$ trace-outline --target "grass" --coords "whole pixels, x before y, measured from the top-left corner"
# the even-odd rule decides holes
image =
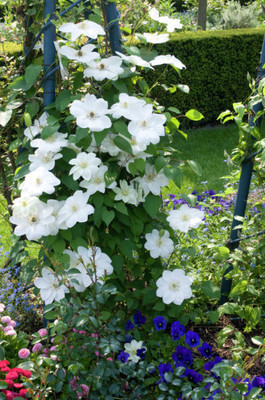
[[[184,180],[180,190],[172,181],[166,189],[163,189],[163,195],[169,193],[173,193],[177,195],[188,194],[195,190],[200,193],[205,190],[213,190],[217,192],[223,191],[224,187],[225,181],[221,178],[229,174],[229,169],[225,161],[224,150],[230,155],[234,147],[236,147],[238,140],[238,131],[236,125],[225,126],[227,127],[206,128],[193,130],[189,131],[187,140],[180,134],[177,140],[177,147],[181,154],[182,160],[194,160],[201,166],[201,176],[196,175],[187,165],[183,166]]]

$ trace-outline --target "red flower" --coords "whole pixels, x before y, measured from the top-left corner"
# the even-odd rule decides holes
[[[12,370],[8,372],[6,376],[6,379],[10,379],[13,380],[17,379],[19,375],[18,374],[18,373],[13,370]]]
[[[19,394],[21,397],[26,396],[27,392],[27,389],[23,388],[25,389],[20,389]]]
[[[10,368],[6,366],[7,367],[3,367],[1,368],[1,372],[6,372],[10,371]]]
[[[23,385],[20,383],[14,383],[14,388],[19,389],[23,388]]]
[[[4,367],[10,364],[11,363],[7,360],[1,360],[0,363],[0,368]]]
[[[21,376],[22,375],[27,378],[30,378],[32,375],[31,371],[28,370],[24,370],[21,372]]]

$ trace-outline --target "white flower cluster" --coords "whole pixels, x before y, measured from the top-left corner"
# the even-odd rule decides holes
[[[99,247],[92,247],[89,249],[79,246],[76,252],[69,250],[65,250],[64,253],[70,256],[70,265],[68,270],[66,270],[64,275],[57,276],[53,271],[47,268],[42,268],[42,277],[36,278],[34,282],[35,286],[40,289],[40,293],[43,300],[47,304],[51,304],[54,300],[59,301],[63,299],[66,293],[69,293],[69,286],[74,287],[77,292],[82,292],[93,283],[97,281],[101,283],[103,278],[113,272],[113,268],[111,264],[111,260],[107,254],[103,253]]]
[[[114,193],[114,201],[119,201],[136,206],[145,200],[150,193],[156,196],[160,194],[161,187],[167,186],[169,182],[162,169],[157,171],[148,149],[149,145],[156,145],[165,134],[166,117],[155,111],[153,105],[140,98],[121,93],[116,103],[109,105],[105,99],[97,97],[93,94],[87,93],[83,97],[73,100],[69,106],[70,114],[75,118],[77,129],[87,131],[87,135],[91,140],[89,147],[79,147],[75,143],[75,137],[58,131],[48,135],[48,128],[54,121],[54,117],[45,112],[32,125],[23,131],[35,153],[28,156],[29,170],[20,186],[21,196],[13,201],[13,214],[10,220],[15,226],[15,234],[19,236],[25,235],[28,240],[38,240],[44,236],[57,235],[59,231],[74,227],[78,223],[85,223],[95,211],[89,198],[97,192],[104,193],[108,190]],[[75,42],[81,35],[94,39],[105,33],[101,26],[87,20],[79,24],[67,23],[58,29],[71,38],[71,45],[55,43],[63,79],[68,78],[68,72],[63,64],[62,57],[66,57],[76,65],[81,63],[84,79],[100,81],[106,79],[115,81],[124,71],[122,63],[148,68],[163,64],[170,64],[179,69],[186,68],[179,60],[170,55],[158,56],[148,62],[135,55],[126,56],[122,54],[103,59],[96,50],[96,46],[90,43],[79,48]],[[48,304],[55,300],[60,301],[69,290],[70,285],[78,292],[82,292],[94,282],[100,280],[113,272],[110,258],[97,247],[93,246],[89,249],[78,247],[77,252],[65,249],[70,258],[70,265],[63,276],[56,275],[47,268],[43,268],[42,277],[35,280],[35,285],[39,288],[43,300]],[[161,257],[166,259],[174,252],[174,246],[168,231],[154,229],[151,233],[147,233],[145,247],[153,258]],[[183,206],[179,210],[170,212],[167,220],[171,228],[185,232],[201,223],[203,216],[203,212]],[[117,181],[107,179],[110,163],[116,160],[123,177]],[[130,178],[132,164],[140,159],[145,162],[142,172],[137,172]],[[67,179],[74,183],[75,190],[71,190],[67,198],[63,188]],[[177,285],[171,285],[165,302],[177,302],[171,292],[176,291]],[[155,14],[156,20],[175,28],[179,26]],[[67,158],[68,168],[60,167],[67,162],[62,158],[67,149],[67,154],[73,154]],[[156,294],[162,298],[166,283]],[[184,299],[192,291],[186,289]],[[117,129],[118,124],[123,124],[124,129]],[[160,35],[159,41],[168,39]],[[145,35],[150,42],[155,39]]]

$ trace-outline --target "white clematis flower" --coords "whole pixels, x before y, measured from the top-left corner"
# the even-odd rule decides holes
[[[130,56],[124,55],[124,54],[117,51],[116,54],[121,57],[124,61],[135,66],[137,66],[149,68],[153,69],[150,63],[144,60],[140,57],[136,55],[128,55]],[[134,67],[133,72],[135,69]]]
[[[157,56],[149,63],[153,66],[168,64],[175,67],[180,70],[186,68],[186,66],[178,59],[173,55],[169,55],[161,55]]]
[[[163,125],[166,121],[166,117],[164,115],[156,114],[152,113],[153,108],[151,104],[147,104],[140,108],[137,115],[133,120],[129,122],[128,129],[129,133],[136,138],[137,142],[141,144],[149,145],[151,143],[156,144],[160,141],[160,136],[165,136],[165,129]]]
[[[103,28],[98,24],[94,22],[87,20],[81,22],[76,24],[72,23],[73,22],[63,24],[58,30],[64,33],[70,33],[71,35],[71,40],[74,41],[79,37],[82,35],[86,36],[90,38],[95,39],[100,35],[105,35],[105,32]]]
[[[172,254],[174,250],[174,245],[173,241],[169,238],[169,232],[167,231],[160,231],[160,232],[156,229],[155,228],[152,232],[145,235],[146,241],[144,245],[145,248],[150,251],[150,254],[152,258],[156,258],[160,257],[164,258],[168,258],[170,254]]]
[[[84,265],[84,261],[81,254],[85,252],[88,253],[88,250],[82,247],[78,247],[80,253],[69,250],[65,250],[64,253],[65,254],[69,255],[70,259],[70,265],[68,271],[67,271],[71,286],[73,286],[77,292],[82,292],[93,283],[88,273],[87,269]],[[68,273],[72,269],[77,269],[79,272]]]
[[[104,177],[105,174],[108,169],[107,166],[100,166],[93,174],[90,180],[89,181],[83,180],[85,181],[81,181],[80,186],[81,187],[86,189],[88,194],[91,195],[97,192],[105,193],[106,186],[105,182]]]
[[[163,303],[168,304],[173,303],[177,305],[181,305],[184,300],[192,297],[192,291],[190,287],[192,283],[192,279],[185,275],[184,271],[180,269],[176,269],[173,271],[169,271],[167,270],[163,272],[162,277],[157,280],[156,284],[158,288],[155,294],[159,297],[162,297]]]
[[[15,202],[13,210],[14,210],[13,216],[10,217],[10,222],[16,226],[14,232],[16,236],[26,235],[28,240],[37,240],[44,236],[48,236],[50,233],[50,224],[54,223],[55,219],[52,213],[53,209],[48,205],[40,200],[36,197],[32,197],[31,200],[22,197]],[[19,209],[19,204],[23,204],[23,208]]]
[[[169,35],[167,34],[158,34],[157,32],[153,34],[149,33],[143,33],[144,38],[145,38],[148,43],[156,44],[163,43],[167,42],[169,39]]]
[[[120,180],[119,185],[120,183],[120,187],[116,187],[112,189],[116,194],[114,200],[118,201],[121,200],[125,203],[127,203],[137,205],[138,203],[138,197],[139,197],[138,193],[134,187],[133,186],[129,186],[126,180]]]
[[[145,196],[149,194],[150,192],[155,195],[159,195],[162,187],[166,186],[170,183],[167,177],[160,171],[158,174],[154,166],[147,163],[145,167],[146,172],[144,176],[140,178],[141,177],[139,177],[135,179],[139,184],[139,186],[143,189]]]
[[[47,170],[51,170],[53,169],[55,165],[55,161],[63,157],[60,153],[55,153],[51,151],[48,151],[48,152],[43,149],[37,149],[34,154],[35,155],[29,155],[28,158],[31,163],[29,169],[31,171],[33,171],[40,167],[42,167],[46,169]]]
[[[160,17],[159,14],[158,10],[153,7],[149,12],[149,15],[153,20],[167,25],[167,31],[170,33],[174,32],[175,29],[180,29],[184,26],[180,23],[180,20],[178,19],[174,19],[167,17],[169,16],[164,16]]]
[[[93,51],[96,47],[95,45],[91,44],[86,44],[79,49],[75,49],[69,46],[65,46],[65,45],[60,48],[60,54],[66,57],[71,60],[86,64],[88,64],[92,61],[99,58],[100,56],[98,53]]]
[[[117,135],[110,132],[104,139],[101,144],[101,151],[104,153],[109,153],[112,157],[118,155],[120,151],[120,149],[115,145],[114,140]]]
[[[90,153],[82,152],[78,154],[76,158],[70,160],[69,163],[70,165],[74,165],[71,169],[69,173],[70,175],[73,174],[73,179],[76,180],[82,177],[86,180],[90,180],[93,174],[98,170],[98,166],[100,165],[101,161],[94,153]]]
[[[88,194],[84,193],[80,190],[78,190],[73,195],[66,199],[65,203],[61,209],[58,214],[58,223],[60,224],[65,223],[65,228],[60,229],[65,229],[73,227],[77,222],[83,223],[87,221],[89,215],[93,214],[95,208],[87,203],[89,196]]]
[[[54,134],[45,139],[38,138],[31,141],[30,143],[31,147],[35,148],[39,148],[39,150],[48,152],[50,151],[55,153],[59,152],[62,148],[68,146],[68,140],[66,139],[67,135],[59,132],[55,132]]]
[[[121,93],[119,96],[119,102],[112,105],[111,108],[111,113],[113,117],[118,119],[119,118],[123,116],[124,117],[130,120],[134,119],[135,114],[137,114],[138,108],[144,107],[143,106],[147,103],[143,100],[139,99],[138,98],[134,96],[130,96],[125,93]]]
[[[20,184],[19,188],[22,192],[21,193],[22,196],[28,195],[33,196],[39,196],[44,192],[48,194],[52,194],[55,190],[55,186],[60,185],[60,180],[52,173],[43,167],[39,167],[26,175],[24,181]]]
[[[100,81],[105,80],[103,79],[117,80],[118,76],[124,72],[123,68],[121,68],[122,61],[120,57],[116,56],[111,56],[111,57],[91,62],[88,67],[84,71],[84,76],[88,78],[93,77],[95,80]]]
[[[59,63],[60,71],[62,79],[63,80],[67,79],[69,76],[69,72],[67,68],[63,65],[62,60],[62,56],[58,42],[54,41],[54,45],[57,52]]]
[[[129,353],[130,356],[129,356],[128,360],[130,360],[134,362],[138,362],[141,358],[137,355],[137,350],[144,349],[146,350],[146,348],[147,347],[143,346],[143,341],[139,341],[137,342],[134,338],[130,343],[126,343],[124,346],[126,354],[127,353]]]
[[[42,271],[42,277],[38,278],[35,279],[34,284],[36,287],[40,289],[40,294],[42,299],[45,303],[46,304],[51,304],[54,300],[58,301],[62,300],[65,296],[65,294],[69,292],[69,289],[63,284],[61,282],[55,275],[52,271],[47,268],[43,268]]]
[[[59,231],[59,229],[67,229],[65,223],[63,223],[59,224],[58,220],[58,216],[59,212],[65,203],[65,201],[60,201],[52,199],[49,199],[46,204],[52,208],[52,215],[55,219],[49,226],[50,233],[49,234],[55,236],[53,235],[57,235]]]
[[[178,230],[182,232],[188,232],[188,230],[192,228],[196,228],[201,224],[204,217],[204,212],[200,210],[194,208],[190,208],[187,204],[183,204],[178,210],[173,210],[169,212],[169,216],[167,217],[167,221],[168,221],[171,228],[175,230]]]
[[[47,126],[47,120],[48,116],[49,116],[47,112],[44,112],[39,119],[36,119],[31,127],[27,127],[24,131],[24,135],[29,139],[31,139],[37,135],[40,134],[44,127]]]
[[[94,95],[86,94],[83,101],[78,100],[74,100],[70,107],[70,113],[75,116],[77,120],[76,122],[79,127],[84,128],[88,128],[95,132],[104,130],[111,127],[111,120],[105,115],[109,112],[108,107],[108,103],[103,99],[97,99]]]

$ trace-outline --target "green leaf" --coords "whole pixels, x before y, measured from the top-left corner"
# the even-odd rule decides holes
[[[127,257],[131,259],[133,258],[133,251],[137,249],[136,248],[135,243],[129,240],[122,240],[119,247],[122,253]]]
[[[86,322],[87,324],[88,319],[88,316],[86,315],[79,315],[76,319],[75,317],[74,324],[76,327],[80,327],[84,325]]]
[[[209,318],[212,323],[215,324],[218,320],[220,316],[220,313],[217,311],[213,311],[213,310],[209,312]]]
[[[202,174],[202,171],[200,165],[196,162],[192,160],[187,160],[188,165],[189,165],[194,172],[199,176],[203,175]]]
[[[108,226],[115,217],[115,214],[113,210],[109,210],[105,209],[102,214],[102,219],[105,223]]]
[[[136,175],[137,172],[142,173],[145,171],[145,161],[141,158],[135,160],[129,164],[129,169],[132,174],[132,175]]]
[[[53,125],[48,125],[44,127],[41,133],[41,138],[44,140],[48,138],[52,135],[59,130],[61,124],[57,123]]]
[[[157,172],[159,172],[167,163],[167,159],[165,157],[161,156],[160,155],[157,159],[156,157],[155,163],[155,167]]]
[[[170,107],[169,106],[168,111],[172,112],[176,114],[181,114],[181,111],[178,109],[174,107]]]
[[[164,173],[167,178],[173,180],[176,185],[180,188],[181,188],[183,180],[183,174],[180,168],[176,167],[169,166],[163,169]]]
[[[156,294],[156,289],[154,288],[148,288],[144,290],[142,304],[145,305],[149,304],[153,304],[157,297]]]
[[[194,109],[192,109],[187,112],[186,112],[185,116],[191,120],[196,121],[198,121],[204,118],[204,116],[198,111]]]
[[[252,338],[251,337],[251,341],[255,344],[259,346],[264,344],[264,339],[260,337],[256,336]]]
[[[207,297],[212,298],[219,299],[220,297],[220,290],[219,288],[214,282],[210,281],[205,281],[207,282],[203,282],[201,288],[203,292]]]
[[[148,215],[149,215],[152,217],[156,216],[162,204],[162,198],[161,200],[160,196],[156,196],[152,194],[149,194],[145,199],[143,206]]]
[[[53,244],[53,248],[56,253],[63,253],[64,249],[65,251],[66,245],[65,241],[61,238],[57,236],[57,237],[54,243]]]
[[[117,147],[123,151],[132,155],[133,153],[132,148],[130,144],[127,140],[120,136],[116,136],[113,141]]]
[[[5,358],[5,351],[3,347],[1,345],[0,348],[0,360],[6,359]]]
[[[40,73],[42,69],[42,67],[41,65],[37,65],[31,64],[26,68],[25,75],[25,80],[27,84],[30,87],[36,82],[37,78]]]
[[[190,90],[189,86],[182,84],[178,84],[177,87],[183,92],[187,94],[188,94]]]
[[[59,92],[59,93],[56,97],[55,106],[59,111],[63,111],[69,104],[71,100],[71,94],[70,90],[66,89],[62,90],[64,91]]]
[[[113,126],[116,132],[128,138],[131,138],[131,136],[129,132],[128,133],[128,128],[126,123],[122,121],[118,121],[114,122]]]
[[[114,204],[114,208],[118,211],[123,214],[128,215],[128,211],[127,208],[123,202],[115,202]]]
[[[29,164],[27,164],[22,167],[17,169],[15,175],[14,179],[15,181],[20,179],[24,177],[29,171]]]
[[[246,280],[241,280],[232,290],[230,294],[233,298],[233,296],[238,296],[246,292],[248,284],[248,281]]]

